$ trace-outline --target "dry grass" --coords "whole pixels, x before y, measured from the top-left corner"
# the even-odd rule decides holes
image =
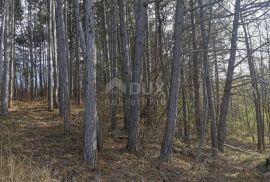
[[[191,154],[196,154],[196,144],[187,146],[178,141],[175,142],[175,146],[182,152],[174,152],[169,163],[162,163],[158,160],[162,128],[156,127],[154,132],[150,129],[142,127],[142,152],[137,156],[129,154],[125,149],[126,143],[126,135],[121,129],[113,133],[108,131],[109,123],[106,116],[105,107],[99,110],[105,131],[104,138],[104,151],[98,154],[98,162],[96,168],[83,163],[81,158],[82,154],[82,108],[73,104],[71,117],[72,125],[72,135],[67,137],[63,135],[63,126],[56,109],[52,112],[46,111],[46,101],[38,100],[34,102],[16,102],[9,116],[0,116],[0,181],[28,182],[35,181],[115,181],[222,181],[265,181],[268,171],[263,170],[263,165],[264,157],[252,156],[229,150],[219,156],[218,160],[213,161],[210,156],[210,149],[206,148],[203,155],[204,159],[201,164],[194,164],[194,159]],[[252,150],[255,145],[251,144],[247,145],[239,143],[238,146],[247,147]],[[119,124],[121,123],[120,116],[119,118]]]
[[[7,182],[7,181],[18,182],[30,182],[35,181],[48,182],[55,181],[51,178],[49,169],[44,167],[43,169],[32,166],[32,159],[30,158],[20,158],[16,155],[9,151],[4,152],[2,149],[0,157],[0,181]]]

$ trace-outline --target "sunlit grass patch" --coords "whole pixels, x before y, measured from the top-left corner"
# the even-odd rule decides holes
[[[14,148],[14,146],[3,146],[1,143],[0,156],[0,181],[7,182],[5,181],[20,182],[30,182],[34,181],[49,182],[55,181],[50,176],[50,171],[47,167],[40,168],[33,166],[31,157],[29,157],[17,154],[17,151],[14,151],[10,148]]]

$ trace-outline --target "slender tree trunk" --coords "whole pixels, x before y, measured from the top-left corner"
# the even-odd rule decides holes
[[[15,2],[13,1],[11,5],[11,13],[10,11],[11,19],[11,28],[10,26],[11,32],[11,50],[10,67],[10,72],[9,89],[9,107],[12,107],[13,105],[14,86],[15,80],[15,72],[14,68],[15,62],[15,18],[14,14]]]
[[[192,45],[193,52],[192,56],[193,66],[193,72],[194,98],[195,119],[196,123],[196,127],[200,145],[202,146],[204,142],[204,123],[201,117],[200,91],[199,76],[200,69],[200,65],[198,61],[197,43],[196,36],[196,29],[195,22],[194,11],[191,11],[191,16],[190,14],[191,20],[191,25],[192,29],[191,33]],[[193,8],[194,6],[194,0],[190,0],[190,8]]]
[[[29,39],[29,43],[30,59],[30,100],[33,100],[34,98],[34,67],[33,50],[33,38],[32,21],[32,9],[31,4],[29,1],[28,4],[29,2],[28,7],[28,17]]]
[[[257,131],[258,143],[258,147],[257,145],[258,152],[262,153],[265,149],[263,125],[263,120],[261,111],[260,94],[258,86],[257,79],[256,71],[254,65],[253,61],[254,62],[250,47],[248,35],[246,26],[243,24],[244,34],[245,38],[245,42],[247,51],[247,56],[250,74],[251,78],[252,86],[253,99],[254,101],[257,125]],[[241,21],[244,23],[243,20]]]
[[[84,4],[85,22],[85,28],[86,26],[85,35],[86,49],[88,50],[86,53],[86,69],[85,100],[85,104],[84,127],[84,161],[94,165],[96,164],[97,156],[97,129],[96,131],[98,117],[97,114],[97,107],[96,103],[97,99],[96,92],[96,60],[97,62],[96,55],[95,39],[94,24],[95,24],[94,19],[94,0],[85,0]]]
[[[169,94],[169,98],[167,118],[164,137],[161,148],[161,151],[160,158],[167,161],[172,151],[174,134],[175,134],[176,122],[178,97],[180,76],[180,68],[182,59],[181,56],[182,48],[181,37],[183,29],[184,17],[184,1],[182,0],[177,0],[176,9],[175,22],[174,33],[174,37],[173,58],[171,68],[171,77]]]
[[[59,105],[59,99],[58,95],[59,91],[59,67],[57,57],[58,59],[57,48],[57,38],[56,21],[55,4],[55,0],[52,0],[52,22],[53,38],[52,42],[53,50],[52,52],[53,56],[53,73],[54,85],[53,96],[53,100],[55,107],[59,107],[59,111],[61,112]]]
[[[1,113],[5,115],[8,114],[8,108],[9,90],[9,79],[10,75],[9,74],[10,70],[10,65],[11,47],[11,42],[10,23],[10,2],[11,1],[7,0],[5,2],[5,10],[6,8],[5,14],[6,12],[5,18],[5,22],[4,43],[5,47],[4,52],[3,74],[2,80],[1,97]]]
[[[159,0],[155,2],[155,9],[156,27],[155,43],[156,45],[155,55],[156,63],[159,64],[160,64],[160,68],[162,75],[163,78],[165,82],[164,88],[165,96],[166,94],[166,99],[168,99],[168,80],[165,68],[166,68],[164,64],[163,55],[163,43],[162,38],[163,32],[162,28],[163,24],[163,18],[162,20],[160,9],[161,11],[161,0],[160,2]]]
[[[77,37],[76,42],[76,60],[75,67],[76,65],[75,77],[76,81],[75,82],[76,94],[76,98],[77,104],[81,105],[81,76],[80,78],[81,74],[81,70],[80,65],[81,65],[80,60],[80,53],[79,38],[79,34],[77,28],[76,31],[76,39]]]
[[[126,17],[126,4],[125,0],[118,0],[119,11],[120,27],[121,48],[121,54],[123,62],[122,75],[122,77],[126,86],[126,93],[124,93],[123,97],[124,117],[124,127],[127,131],[129,124],[129,110],[130,106],[129,103],[129,99],[130,95],[129,94],[130,92],[129,87],[130,77],[129,72],[130,58],[129,51],[128,36],[127,27],[126,22],[127,24]]]
[[[78,0],[74,0],[74,5],[75,15],[76,25],[76,29],[78,33],[79,38],[79,42],[82,53],[84,59],[87,59],[85,58],[86,54],[86,48],[85,37],[84,32],[82,28],[81,21],[80,8],[80,4],[79,6]]]
[[[37,60],[38,56],[37,48],[35,48],[35,52],[34,67],[34,72],[35,78],[35,82],[34,86],[35,84],[34,91],[34,97],[36,98],[38,94],[38,75],[37,66],[38,58]]]
[[[146,44],[145,42],[146,47],[144,67],[145,73],[145,78],[146,92],[149,93],[146,97],[145,115],[145,120],[147,125],[149,126],[152,122],[152,101],[154,99],[150,98],[152,97],[150,88],[151,86],[151,49],[150,45],[151,47],[150,28],[149,17],[147,13],[146,21],[147,19],[146,26]]]
[[[47,29],[48,35],[48,54],[47,58],[48,58],[47,62],[48,70],[48,106],[48,110],[51,111],[53,110],[54,103],[53,96],[54,83],[53,76],[53,54],[52,56],[53,48],[53,30],[52,21],[53,23],[52,10],[53,7],[52,2],[54,0],[48,0],[48,31]]]
[[[229,104],[230,99],[231,95],[231,91],[233,78],[234,67],[236,55],[237,43],[237,39],[239,23],[240,4],[240,0],[235,0],[235,12],[234,17],[232,34],[231,41],[231,49],[229,61],[226,78],[224,90],[222,99],[220,107],[220,114],[218,127],[218,148],[220,151],[224,151],[224,146],[226,134],[226,120]]]
[[[215,75],[215,89],[216,95],[215,93],[216,97],[216,113],[217,129],[218,127],[219,116],[220,100],[220,94],[219,77],[218,62],[216,48],[216,44],[215,35],[213,38],[213,43],[214,55],[214,59]]]
[[[42,46],[42,42],[40,43],[39,56],[39,78],[40,92],[40,97],[43,97],[44,96],[43,91],[43,78],[44,72],[42,70],[42,51],[43,47]]]
[[[114,80],[117,78],[117,33],[116,16],[117,11],[116,6],[116,0],[112,0],[111,5],[111,46],[111,52],[112,50],[111,59],[111,67],[112,65],[111,74],[111,79]],[[113,85],[112,84],[111,91],[111,129],[114,130],[116,129],[117,117],[116,119],[118,101],[117,96],[117,87],[113,87]]]
[[[135,46],[135,55],[132,68],[132,81],[133,85],[131,93],[130,104],[131,104],[130,109],[130,123],[129,127],[128,146],[128,150],[133,153],[137,152],[138,150],[139,138],[139,128],[140,112],[140,108],[141,78],[142,65],[144,53],[144,46],[145,32],[146,16],[147,10],[144,4],[146,0],[137,0],[136,25]]]
[[[181,87],[182,99],[182,105],[183,121],[183,128],[184,126],[183,130],[184,132],[183,131],[183,136],[184,142],[188,144],[189,142],[189,125],[187,109],[187,102],[186,91],[184,85],[185,81],[184,83],[184,75],[183,68],[183,64],[181,64],[181,74],[180,79],[181,77],[181,83],[179,83],[183,86]]]
[[[205,25],[205,18],[203,6],[203,1],[201,0],[199,0],[200,12],[200,19],[201,17],[200,24],[201,30],[202,40],[203,58],[202,56],[203,61],[205,78],[206,88],[207,95],[207,99],[209,110],[208,109],[209,114],[209,118],[211,122],[211,134],[212,152],[212,156],[215,157],[217,156],[218,152],[217,136],[216,119],[214,107],[212,89],[211,78],[209,65],[208,60],[208,51],[209,39],[211,27],[211,17],[210,19],[209,28],[209,32],[207,36]],[[211,12],[212,14],[212,10],[210,10]],[[212,15],[213,14],[209,15],[212,16]]]
[[[4,46],[5,36],[6,20],[6,1],[8,0],[3,1],[5,2],[3,6],[2,15],[1,20],[2,18],[2,23],[0,39],[0,90],[2,85],[3,67],[3,54]]]
[[[60,105],[61,108],[64,120],[64,130],[66,134],[70,134],[70,125],[69,121],[70,117],[70,103],[69,86],[69,82],[68,61],[68,51],[66,35],[66,30],[64,22],[63,1],[64,0],[57,0],[56,7],[56,18],[57,38],[58,50],[59,70],[59,82],[61,86],[60,87],[60,94],[59,92],[61,103],[60,101],[61,107]]]

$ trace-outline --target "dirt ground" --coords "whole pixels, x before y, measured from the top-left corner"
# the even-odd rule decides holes
[[[64,136],[63,131],[63,125],[56,109],[52,112],[47,111],[45,102],[41,100],[30,102],[16,102],[9,115],[0,117],[0,139],[1,143],[0,156],[0,181],[118,181],[204,181],[208,182],[215,181],[244,181],[270,181],[270,172],[264,166],[266,155],[255,155],[226,148],[226,152],[219,155],[218,159],[214,161],[210,156],[210,150],[206,148],[203,154],[203,161],[199,164],[194,163],[194,154],[196,154],[196,144],[187,146],[177,141],[175,143],[175,150],[169,162],[160,162],[158,159],[160,147],[160,142],[151,136],[158,134],[151,130],[143,129],[142,135],[141,152],[137,155],[131,155],[125,150],[127,137],[125,133],[119,129],[115,132],[104,131],[104,150],[98,154],[98,159],[96,168],[90,166],[82,162],[82,146],[83,138],[82,108],[74,105],[71,117],[72,133],[70,136]],[[256,145],[232,141],[232,145],[239,147],[243,149],[255,152]]]

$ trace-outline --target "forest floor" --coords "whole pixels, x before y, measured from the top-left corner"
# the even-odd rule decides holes
[[[16,181],[20,182],[39,181],[126,181],[219,181],[269,181],[270,177],[270,170],[265,169],[264,163],[266,155],[259,155],[240,152],[226,148],[226,152],[219,155],[217,160],[210,159],[210,149],[205,149],[203,153],[203,161],[199,164],[194,164],[194,156],[196,153],[196,144],[188,146],[176,141],[174,152],[169,162],[165,162],[161,163],[158,159],[160,147],[160,142],[151,139],[156,137],[151,137],[160,135],[151,130],[144,130],[142,140],[142,151],[137,155],[131,155],[125,149],[127,137],[123,131],[119,130],[115,132],[104,132],[104,150],[98,154],[98,160],[96,169],[82,162],[82,115],[83,109],[78,106],[73,106],[71,117],[72,125],[72,134],[69,136],[64,136],[62,122],[55,109],[53,112],[48,112],[45,101],[41,100],[37,100],[33,102],[25,102],[16,101],[8,116],[0,116],[0,181]],[[230,144],[249,151],[255,151],[256,145],[234,141]]]

